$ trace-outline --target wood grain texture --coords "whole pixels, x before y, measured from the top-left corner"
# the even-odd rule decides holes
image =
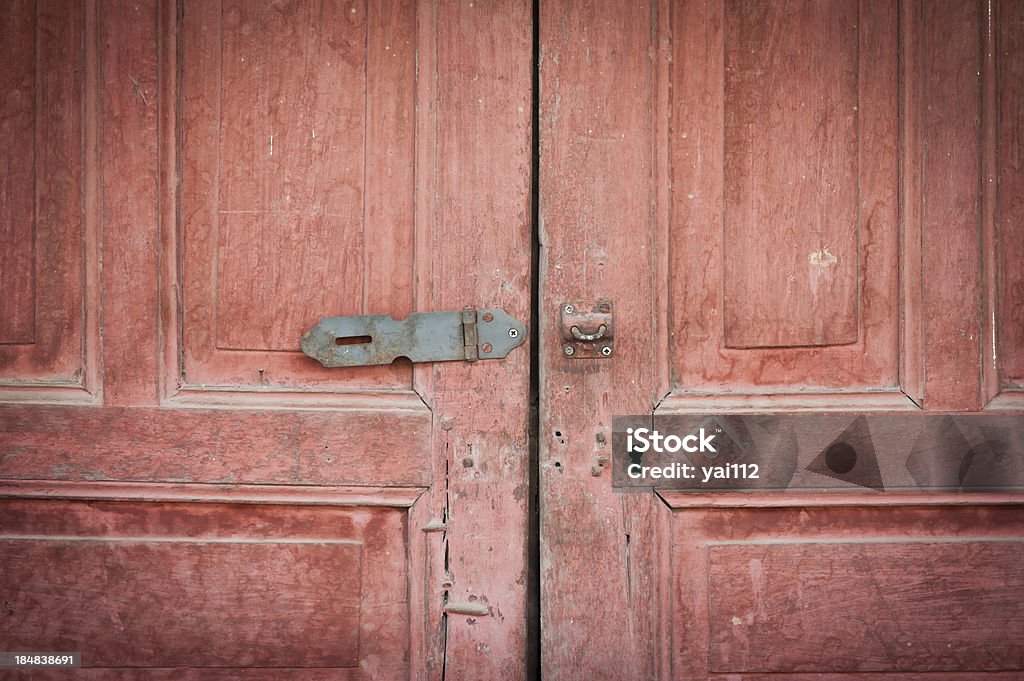
[[[652,174],[656,128],[651,113],[667,54],[654,66],[667,7],[606,1],[578,2],[542,2],[540,9],[540,329],[541,357],[540,486],[541,653],[543,677],[600,679],[655,678],[660,664],[658,590],[658,512],[665,509],[650,495],[616,495],[611,492],[610,471],[600,464],[610,459],[611,414],[650,412],[660,370],[652,363],[652,272],[655,266]],[[609,297],[615,306],[615,354],[608,360],[572,360],[562,355],[558,312],[565,301]]]
[[[886,2],[842,3],[820,16],[821,3],[724,3],[711,0],[685,3],[672,12],[672,42],[670,131],[672,216],[666,243],[669,250],[668,279],[658,285],[670,295],[668,323],[672,387],[679,391],[715,393],[875,390],[896,390],[899,384],[898,159],[894,145],[898,130],[897,21],[895,5]],[[742,123],[767,107],[778,124],[756,137]],[[782,110],[816,111],[820,105],[828,116],[785,118],[804,121],[798,134],[781,122]],[[811,57],[811,45],[825,35],[847,56]],[[782,108],[768,91],[779,86],[797,98]],[[827,77],[838,88],[820,96],[811,83]],[[740,321],[730,309],[751,321],[741,336],[729,336]],[[758,17],[768,10],[771,27],[762,37]],[[756,152],[759,165],[751,172],[743,155]],[[781,59],[804,44],[803,59]],[[753,282],[772,285],[753,295]],[[821,298],[813,305],[812,279]],[[816,167],[800,179],[799,167]],[[777,347],[734,347],[730,345],[772,345]],[[762,40],[771,48],[757,51]],[[796,242],[803,251],[789,251]]]
[[[995,114],[994,149],[996,180],[995,217],[996,251],[994,261],[999,273],[995,307],[999,317],[994,321],[998,332],[998,361],[1000,372],[1000,387],[1024,388],[1024,103],[1024,4],[1010,0],[996,3],[995,40]]]
[[[75,678],[84,681],[235,681],[241,677],[249,681],[369,681],[370,677],[361,669],[333,669],[257,668],[241,671],[237,669],[195,668],[172,667],[168,668],[151,668],[90,669],[82,668],[74,670]],[[11,670],[7,678],[17,681],[64,681],[68,676],[67,670],[42,670],[20,671]]]
[[[90,666],[278,666],[351,667],[357,662],[361,564],[358,544],[322,541],[317,543],[178,539],[166,541],[148,539],[0,537],[0,548],[6,556],[0,565],[2,582],[18,586],[4,601],[13,612],[0,636],[6,646],[14,650],[44,650],[86,647]],[[158,610],[162,613],[158,620],[150,614]]]
[[[153,504],[32,500],[3,500],[2,529],[5,617],[0,627],[0,642],[16,648],[81,650],[85,667],[361,667],[370,678],[407,678],[408,621],[402,596],[405,590],[404,513],[391,509],[352,509],[260,507],[213,504]]]
[[[922,93],[921,112],[922,157],[914,160],[922,166],[921,241],[922,330],[924,346],[924,407],[930,409],[973,410],[981,407],[980,232],[980,173],[981,29],[982,3],[944,0],[921,3],[921,65]]]
[[[710,546],[708,553],[711,670],[718,672],[985,671],[1002,671],[1024,667],[1024,638],[1012,633],[1024,630],[1019,602],[1024,585],[1024,572],[1021,568],[1024,540],[1007,542],[877,543]],[[793,574],[799,574],[799,590],[793,590]]]
[[[429,259],[418,273],[417,302],[420,309],[458,309],[468,304],[502,307],[517,319],[530,319],[531,13],[528,3],[443,2],[422,4],[418,25],[433,29],[425,35],[432,57],[419,63],[420,82],[430,81],[416,107],[423,116],[417,139],[417,176],[417,237],[430,243]],[[424,365],[416,385],[430,388],[428,399],[434,410],[433,464],[437,483],[414,505],[411,524],[423,543],[426,566],[421,644],[424,658],[417,657],[415,679],[520,679],[526,676],[527,512],[529,502],[527,433],[530,349],[525,344],[502,361]],[[440,520],[444,530],[426,532]]]
[[[0,79],[3,107],[0,117],[0,134],[4,143],[2,152],[3,186],[0,196],[0,235],[6,247],[0,253],[0,284],[5,293],[0,309],[0,342],[7,344],[33,343],[35,335],[35,203],[34,199],[36,136],[36,64],[37,8],[32,0],[5,4],[0,22],[0,56],[5,66]]]
[[[900,224],[900,250],[899,273],[903,298],[900,319],[900,360],[899,377],[901,390],[919,406],[924,402],[924,356],[922,262],[921,252],[922,176],[922,111],[921,44],[922,37],[920,3],[915,0],[901,3],[899,10],[900,74],[902,85],[899,92],[901,110],[899,124],[900,168],[899,216]]]
[[[84,11],[80,2],[11,2],[0,8],[0,58],[4,65],[0,79],[0,239],[0,291],[0,384],[78,386],[84,383],[83,330],[85,310],[83,278],[83,99]]]
[[[431,468],[426,456],[430,440],[430,414],[425,410],[308,411],[163,409],[123,408],[101,409],[0,405],[0,477],[11,479],[87,480],[295,484],[424,486],[431,482]]]
[[[103,402],[112,405],[155,405],[158,399],[156,367],[159,338],[157,280],[159,220],[158,216],[157,127],[157,11],[155,2],[115,1],[99,6],[99,50],[101,123],[100,180],[102,233],[101,287],[103,302]]]
[[[673,515],[672,678],[711,678],[730,669],[746,678],[808,679],[814,674],[843,672],[844,678],[929,678],[925,672],[951,679],[987,678],[997,669],[1010,678],[1021,671],[1020,639],[1012,622],[1019,616],[1022,541],[1020,500],[1008,505],[857,507],[726,508],[681,510]]]
[[[415,71],[413,3],[396,1],[387,3],[289,3],[273,7],[231,2],[188,4],[181,25],[182,196],[177,211],[183,216],[181,240],[164,242],[173,253],[181,245],[183,376],[184,384],[299,388],[410,387],[411,373],[406,365],[339,372],[321,368],[298,351],[300,335],[324,316],[374,313],[401,317],[411,310],[414,269],[412,169]]]
[[[858,4],[840,0],[825,2],[794,0],[785,2],[729,2],[725,3],[724,146],[724,334],[726,347],[788,347],[850,344],[858,341],[859,123]]]

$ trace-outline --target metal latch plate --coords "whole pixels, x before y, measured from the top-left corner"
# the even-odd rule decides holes
[[[607,297],[596,300],[573,301],[562,303],[560,311],[563,355],[574,359],[607,358],[614,354],[614,329],[612,303]]]
[[[301,340],[302,351],[328,368],[390,364],[398,357],[405,357],[414,362],[430,362],[505,358],[510,351],[523,343],[526,337],[526,326],[500,309],[476,309],[471,307],[457,311],[413,313],[398,321],[387,315],[368,315],[324,318],[315,326],[304,333]]]

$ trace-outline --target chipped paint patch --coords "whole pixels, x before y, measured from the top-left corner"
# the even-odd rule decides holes
[[[835,255],[831,253],[827,247],[826,247],[817,251],[812,251],[808,257],[809,264],[817,267],[824,268],[834,266],[838,260]]]

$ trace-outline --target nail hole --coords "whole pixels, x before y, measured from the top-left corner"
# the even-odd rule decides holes
[[[554,436],[558,438],[560,438],[562,435],[561,431],[557,430],[554,432]]]
[[[372,342],[372,337],[367,335],[358,336],[340,337],[335,338],[335,345],[340,346],[368,344]]]

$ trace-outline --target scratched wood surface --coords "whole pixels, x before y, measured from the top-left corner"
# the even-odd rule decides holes
[[[413,99],[415,80],[415,3],[308,2],[267,5],[227,1],[186,4],[182,27],[182,183],[180,240],[183,278],[181,370],[184,384],[342,388],[365,387],[410,388],[409,366],[339,372],[312,366],[299,351],[298,337],[325,315],[390,314],[400,319],[411,310],[413,291]]]
[[[688,678],[716,678],[716,674],[733,673],[745,678],[798,678],[809,673],[842,672],[845,678],[927,678],[941,672],[949,679],[1010,678],[1020,674],[1022,640],[1019,634],[1022,541],[1019,506],[914,507],[912,500],[890,504],[875,498],[870,506],[763,508],[703,510],[679,508],[673,521],[673,673]]]
[[[924,358],[924,407],[933,409],[970,410],[981,408],[981,352],[979,223],[980,219],[980,151],[981,43],[981,3],[945,0],[921,3],[920,28],[921,35],[920,74],[923,97],[921,113],[922,157],[914,161],[921,163],[922,181],[921,236],[922,300],[921,305]]]
[[[859,197],[860,181],[858,150],[861,136],[858,5],[844,1],[725,3],[724,127],[722,144],[724,181],[722,242],[724,246],[723,291],[725,345],[734,348],[844,345],[858,342]]]
[[[418,183],[417,236],[431,244],[430,268],[421,274],[417,303],[420,309],[458,309],[468,304],[502,307],[518,319],[530,319],[531,70],[532,18],[528,3],[444,2],[420,5],[419,26],[427,28],[437,50],[419,64],[420,73],[435,73],[436,80],[420,90],[417,111],[432,111],[418,130]],[[523,679],[527,673],[526,564],[527,509],[529,504],[527,432],[529,375],[528,344],[501,361],[424,365],[416,385],[429,386],[434,418],[433,461],[436,482],[411,511],[412,555],[426,558],[425,580],[413,587],[427,603],[419,639],[423,656],[414,647],[414,679]]]
[[[898,384],[899,296],[896,259],[899,252],[897,210],[897,42],[895,6],[890,3],[724,2],[712,0],[684,4],[671,10],[672,61],[664,69],[672,95],[666,121],[670,179],[666,269],[658,275],[660,289],[668,293],[668,339],[671,388],[681,392],[742,393],[814,391],[895,390]]]
[[[84,318],[82,192],[83,73],[81,68],[84,46],[81,3],[18,1],[3,4],[0,14],[0,120],[0,274],[0,384],[82,385]]]
[[[20,88],[27,77],[46,92],[4,99],[20,152],[36,153],[35,175],[15,169],[10,197],[37,189],[47,220],[13,234],[20,283],[35,247],[36,344],[47,352],[4,363],[20,387],[0,397],[0,503],[4,503],[3,601],[17,602],[18,619],[5,618],[0,650],[41,629],[48,607],[63,607],[68,615],[54,637],[85,654],[84,678],[237,678],[239,665],[279,665],[279,669],[246,669],[246,677],[309,679],[521,679],[525,676],[528,347],[501,362],[328,371],[296,351],[299,334],[320,316],[501,306],[521,320],[530,317],[530,14],[527,5],[391,2],[86,2],[4,6],[4,43],[20,48],[3,88]],[[23,341],[27,304],[21,298],[3,309],[4,332]],[[77,384],[28,390],[65,358]],[[49,317],[63,320],[55,337],[75,354],[50,358]],[[58,245],[24,243],[31,231],[61,236]],[[274,646],[241,646],[271,632]],[[153,597],[177,597],[170,608],[154,607]],[[216,640],[234,641],[235,648],[210,649]]]
[[[995,125],[996,197],[995,232],[998,236],[998,257],[995,262],[999,285],[994,309],[998,314],[997,328],[1000,335],[997,356],[1000,369],[999,385],[1019,389],[1024,387],[1024,103],[1024,4],[1009,0],[998,3],[994,24],[995,40]]]
[[[1024,653],[1024,637],[1012,633],[1024,630],[1024,616],[1015,604],[1024,585],[1024,571],[1020,567],[1024,541],[988,542],[980,539],[968,541],[877,544],[869,540],[841,544],[811,543],[776,546],[752,545],[710,546],[708,552],[711,670],[718,672],[829,671],[1000,671],[1019,667]],[[800,574],[800,589],[794,590],[790,574]]]
[[[688,678],[797,679],[840,672],[849,679],[1016,678],[1021,674],[1020,637],[1000,625],[1020,626],[1021,499],[1016,495],[984,498],[801,495],[791,501],[762,495],[661,495],[667,505],[644,506],[649,496],[611,494],[597,430],[607,414],[795,410],[976,410],[983,406],[981,357],[996,341],[982,335],[983,280],[999,285],[993,330],[1004,340],[1016,332],[1005,312],[1020,303],[1005,284],[1018,268],[1007,260],[1005,216],[1016,214],[1016,196],[1000,188],[994,204],[1001,228],[982,238],[981,161],[994,158],[1001,182],[1014,187],[1019,106],[1011,76],[1017,57],[1016,6],[996,15],[997,59],[984,60],[986,6],[979,2],[919,3],[700,0],[626,8],[610,3],[541,3],[541,587],[543,671],[556,678]],[[604,295],[616,302],[616,355],[608,361],[577,362],[559,354],[558,303]],[[982,81],[992,77],[994,101],[1001,107],[990,149],[982,150]],[[1000,275],[984,280],[982,247],[999,261]],[[869,630],[896,632],[902,648],[869,638]],[[1012,408],[1012,382],[1003,378],[999,407]],[[746,624],[747,609],[766,613],[758,628]],[[802,167],[814,169],[813,189],[799,184]],[[805,249],[799,262],[786,250],[794,243]]]
[[[398,509],[355,509],[266,506],[22,500],[2,500],[4,616],[0,623],[0,639],[14,650],[66,650],[82,644],[83,662],[88,667],[176,667],[187,661],[191,667],[281,667],[363,668],[370,678],[397,678],[407,673],[408,658],[400,643],[405,640],[409,617],[404,600],[406,570],[403,533],[404,513]]]
[[[658,582],[661,576],[656,555],[659,514],[666,509],[649,495],[613,495],[610,480],[611,414],[650,412],[654,402],[653,338],[650,324],[652,300],[651,159],[652,118],[648,108],[656,87],[650,65],[651,7],[611,1],[541,3],[540,26],[540,242],[541,357],[540,490],[541,659],[544,679],[657,678],[660,663]],[[608,360],[577,360],[564,357],[558,324],[560,304],[605,296],[615,301],[615,354]]]

